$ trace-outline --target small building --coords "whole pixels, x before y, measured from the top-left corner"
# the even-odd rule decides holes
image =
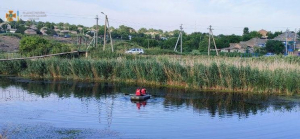
[[[77,34],[77,31],[70,31],[71,34]]]
[[[24,31],[25,34],[34,35],[38,34],[37,33],[35,30],[31,29],[28,29]]]
[[[230,43],[230,47],[221,49],[221,52],[231,52],[248,53],[253,53],[254,51],[254,47],[265,47],[267,41],[266,39],[254,38],[248,41],[242,41],[239,43]]]
[[[273,40],[280,41],[286,46],[288,47],[286,49],[291,51],[291,50],[295,51],[295,50],[298,46],[299,44],[297,43],[297,39],[299,36],[294,32],[289,32],[291,31],[283,33],[282,34],[274,38]]]
[[[10,33],[14,33],[18,30],[16,29],[10,29],[9,31]]]
[[[30,27],[29,28],[34,30],[38,30],[37,29],[36,25],[30,25]]]
[[[259,31],[257,32],[263,36],[261,38],[263,39],[267,39],[268,38],[267,33],[269,32],[263,29],[262,29]]]
[[[244,44],[236,43],[232,43],[231,42],[230,47],[221,49],[221,52],[231,53],[235,52],[242,53],[252,53],[254,52],[254,48],[246,45]]]
[[[42,27],[40,30],[40,31],[42,34],[43,35],[49,35],[45,32],[47,32],[47,27]]]

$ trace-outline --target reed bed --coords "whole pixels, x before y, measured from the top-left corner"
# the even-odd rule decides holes
[[[56,58],[48,59],[41,59],[32,61],[28,60],[12,61],[6,61],[0,62],[0,74],[11,74],[25,77],[48,78],[58,78],[97,81],[109,81],[132,82],[142,84],[146,84],[158,86],[172,86],[197,89],[202,90],[221,90],[241,92],[279,93],[284,93],[291,94],[300,92],[300,81],[299,66],[298,62],[288,62],[283,60],[265,59],[244,59],[236,58],[214,57],[194,57],[168,56],[160,57],[158,56],[154,58],[130,59],[123,58],[95,60],[91,59],[60,59]]]
[[[248,58],[218,57],[198,56],[168,56],[168,58],[165,57],[167,56],[157,56],[156,59],[157,60],[165,59],[171,62],[176,62],[180,61],[181,66],[193,66],[198,64],[202,64],[207,66],[212,64],[213,63],[217,63],[215,64],[219,65],[223,63],[227,65],[242,66],[244,67],[249,66],[252,68],[256,68],[260,70],[269,70],[274,71],[279,69],[292,70],[296,70],[300,69],[300,57],[292,57],[294,56],[288,57],[258,57]]]

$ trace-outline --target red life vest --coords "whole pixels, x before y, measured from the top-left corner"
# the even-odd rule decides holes
[[[136,92],[136,96],[142,96],[141,90],[139,89],[137,89]]]
[[[146,89],[144,87],[141,91],[142,95],[146,95]]]

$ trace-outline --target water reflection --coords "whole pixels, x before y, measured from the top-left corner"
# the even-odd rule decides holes
[[[136,104],[137,109],[140,110],[141,107],[145,107],[147,105],[147,101],[137,101],[131,100],[132,103]]]
[[[260,112],[264,112],[271,108],[275,110],[281,110],[290,111],[300,104],[285,98],[263,94],[259,95],[235,93],[198,92],[186,92],[182,90],[178,90],[162,88],[163,89],[155,88],[148,88],[149,92],[157,97],[152,98],[149,103],[161,103],[154,100],[161,100],[161,102],[166,109],[179,109],[183,107],[193,108],[194,111],[200,114],[209,113],[211,117],[225,117],[234,115],[238,115],[240,117],[247,117],[251,114],[256,114]],[[57,96],[62,99],[72,97],[79,98],[88,110],[90,100],[94,100],[98,102],[99,114],[101,116],[101,108],[106,107],[106,112],[108,119],[108,125],[111,125],[112,117],[112,112],[114,108],[114,103],[116,98],[123,99],[122,101],[130,101],[121,97],[125,93],[131,93],[135,90],[136,86],[128,86],[121,84],[99,83],[90,83],[67,81],[37,81],[15,78],[0,77],[0,86],[1,88],[0,101],[5,101],[24,100],[33,101],[38,98],[34,96],[39,96],[43,98]],[[147,101],[135,102],[137,109],[147,106]],[[12,86],[18,88],[14,90],[8,89]],[[100,116],[99,117],[99,122],[101,122]],[[105,103],[105,106],[101,105]]]

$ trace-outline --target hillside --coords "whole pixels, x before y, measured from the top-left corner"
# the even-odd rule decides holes
[[[20,39],[16,37],[10,36],[0,36],[0,51],[9,52],[15,51],[19,49],[19,45]]]

